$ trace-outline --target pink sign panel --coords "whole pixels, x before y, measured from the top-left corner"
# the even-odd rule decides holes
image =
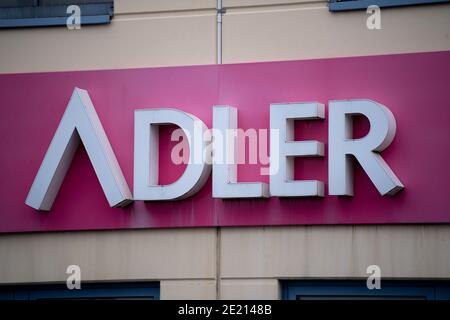
[[[47,231],[187,227],[338,224],[450,223],[450,51],[442,52],[261,63],[113,70],[0,75],[0,195],[0,233]],[[325,183],[325,197],[317,198],[218,199],[212,197],[211,178],[197,194],[184,200],[164,202],[136,201],[124,208],[110,208],[85,150],[80,145],[50,212],[38,211],[24,204],[26,197],[75,87],[87,90],[129,186],[133,187],[133,163],[134,109],[175,108],[194,114],[211,129],[213,105],[229,105],[238,108],[238,126],[243,129],[269,129],[270,103],[315,101],[325,104],[325,120],[297,121],[296,126],[296,139],[322,141],[325,145],[325,158],[296,158],[294,178],[319,180]],[[381,155],[404,185],[404,190],[394,196],[381,196],[362,168],[355,162],[354,196],[328,196],[327,148],[328,132],[328,100],[369,99],[383,104],[391,110],[397,122],[396,136],[390,146]],[[160,183],[172,183],[183,173],[184,166],[171,163],[170,152],[175,143],[169,141],[172,127],[162,129],[160,140]],[[269,182],[269,177],[260,175],[261,163],[238,166],[238,182]],[[366,122],[358,121],[354,134],[363,136],[369,129]]]

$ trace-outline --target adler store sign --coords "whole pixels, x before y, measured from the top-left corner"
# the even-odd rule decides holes
[[[293,157],[324,157],[324,144],[317,141],[293,141],[294,120],[324,119],[324,105],[319,103],[292,103],[271,105],[270,115],[271,131],[270,192],[267,184],[258,182],[248,183],[237,182],[236,139],[237,110],[228,106],[214,106],[213,111],[213,125],[216,131],[210,132],[211,139],[207,139],[207,127],[201,120],[190,114],[176,109],[135,110],[134,147],[134,199],[148,201],[176,200],[183,199],[198,192],[207,180],[212,167],[213,198],[262,198],[270,195],[282,197],[324,197],[324,183],[316,180],[293,180],[294,172]],[[114,153],[87,92],[76,87],[26,199],[26,204],[36,209],[50,210],[81,140],[85,147],[110,206],[117,207],[128,205],[133,199]],[[330,101],[329,150],[329,191],[331,195],[353,195],[353,172],[350,156],[355,156],[382,196],[393,195],[404,187],[377,151],[385,149],[393,140],[396,128],[395,118],[388,108],[373,101],[366,100]],[[158,185],[159,124],[175,124],[186,134],[188,162],[183,174],[178,180],[168,185]],[[364,138],[352,139],[351,134],[352,122],[351,115],[360,114],[369,118],[370,130]],[[208,153],[208,141],[212,145]],[[215,159],[218,154],[222,155],[219,159]]]
[[[312,224],[429,223],[450,222],[449,178],[450,108],[448,95],[450,56],[448,52],[232,65],[6,75],[0,75],[2,156],[1,162],[3,205],[0,215],[0,232],[181,227]]]

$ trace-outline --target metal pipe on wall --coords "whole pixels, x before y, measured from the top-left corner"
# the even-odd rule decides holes
[[[222,64],[222,15],[223,13],[222,0],[218,0],[216,1],[217,19],[217,44],[216,48],[217,54],[217,64]]]

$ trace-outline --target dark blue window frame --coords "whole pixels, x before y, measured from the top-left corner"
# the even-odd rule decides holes
[[[450,0],[329,0],[329,11],[342,11],[355,10],[366,9],[371,5],[376,5],[381,8],[386,7],[394,7],[414,5],[427,4],[446,3],[450,3]]]
[[[69,290],[65,284],[22,285],[4,286],[0,287],[0,300],[29,300],[62,299],[139,299],[160,300],[160,286],[158,282],[128,282],[126,283],[81,283],[81,289],[77,289]]]
[[[282,281],[282,298],[288,300],[328,299],[413,299],[436,300],[450,300],[450,281],[419,281],[397,280],[381,280],[381,289],[377,289],[369,290],[366,285],[366,279],[363,280],[306,280]]]
[[[105,24],[109,24],[114,15],[114,2],[111,0],[75,0],[67,1],[17,0],[10,0],[4,3],[0,3],[0,29],[5,28],[36,27],[61,26],[66,26],[68,15],[66,11],[69,5],[78,5],[81,11],[80,20],[80,25]]]

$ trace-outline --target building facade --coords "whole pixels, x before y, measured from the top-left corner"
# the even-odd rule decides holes
[[[289,287],[306,280],[335,283],[366,282],[368,266],[379,265],[383,280],[445,285],[450,278],[450,224],[436,221],[429,223],[402,223],[236,226],[221,226],[37,232],[5,232],[0,235],[0,282],[2,286],[35,285],[65,283],[68,276],[66,272],[69,265],[80,265],[82,283],[126,283],[147,282],[156,284],[160,299],[272,299],[289,298]],[[68,31],[66,27],[13,28],[0,30],[0,74],[6,77],[12,74],[45,73],[138,68],[213,65],[221,59],[223,64],[296,60],[442,52],[450,52],[450,3],[381,8],[381,28],[371,30],[367,24],[371,14],[363,10],[330,11],[328,1],[310,0],[224,0],[221,28],[221,52],[218,56],[217,8],[214,0],[167,1],[163,0],[114,0],[114,16],[109,24],[82,25],[81,29]],[[448,170],[442,168],[443,175],[448,177]],[[443,215],[450,215],[447,206]]]

